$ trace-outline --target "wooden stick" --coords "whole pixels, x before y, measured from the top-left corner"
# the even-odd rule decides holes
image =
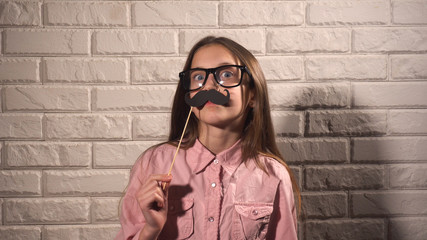
[[[175,160],[181,145],[182,140],[186,130],[189,121],[190,115],[191,117],[192,109],[193,107],[191,106],[189,111],[187,119],[179,141],[178,145],[176,149],[176,151],[174,155],[173,160],[170,166],[169,170],[168,175],[171,175],[171,171],[172,171]],[[166,182],[163,186],[163,190],[164,190],[166,186]]]

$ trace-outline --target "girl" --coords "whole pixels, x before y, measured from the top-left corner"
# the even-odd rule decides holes
[[[172,108],[171,128],[168,142],[148,149],[137,161],[132,169],[130,183],[123,199],[120,219],[122,227],[115,239],[271,239],[297,239],[296,228],[296,214],[293,190],[299,195],[297,187],[288,166],[284,162],[275,143],[275,136],[272,125],[265,78],[255,57],[246,49],[232,40],[225,38],[206,37],[201,40],[191,49],[179,81]],[[167,175],[171,163],[190,108],[186,102],[194,107],[171,175]]]

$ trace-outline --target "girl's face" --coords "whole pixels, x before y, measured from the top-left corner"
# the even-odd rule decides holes
[[[224,88],[215,81],[213,74],[210,74],[204,86],[200,90],[189,93],[192,98],[198,91],[214,89],[225,95],[225,89],[229,90],[230,98],[229,103],[223,106],[214,104],[209,102],[202,106],[197,108],[193,108],[193,112],[199,121],[199,129],[202,127],[212,126],[223,129],[233,131],[242,131],[244,123],[244,119],[246,111],[242,111],[243,106],[242,97],[247,88],[244,83],[236,87],[230,88]],[[227,49],[221,45],[215,44],[205,46],[199,49],[195,54],[190,68],[213,68],[225,65],[240,65],[239,60]],[[251,92],[249,98],[252,95]]]

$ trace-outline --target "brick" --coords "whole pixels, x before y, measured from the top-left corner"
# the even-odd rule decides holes
[[[390,188],[409,188],[413,189],[418,188],[418,189],[427,187],[427,178],[424,176],[427,171],[427,164],[406,164],[404,165],[400,164],[397,165],[390,165],[389,169],[391,178],[390,179]]]
[[[302,25],[304,22],[304,10],[302,2],[226,2],[221,3],[221,10],[220,14],[221,20],[221,25],[226,26],[241,26],[274,25],[286,26],[287,25]]]
[[[303,61],[301,57],[287,56],[266,56],[264,57],[258,57],[257,59],[260,64],[266,79],[269,80],[299,80],[303,79]]]
[[[186,54],[190,51],[194,44],[200,40],[203,36],[212,35],[217,37],[221,36],[229,38],[235,41],[244,47],[253,54],[265,54],[265,37],[264,30],[260,29],[190,29],[180,30],[180,54]]]
[[[389,222],[389,239],[392,240],[406,239],[419,240],[427,239],[427,230],[425,227],[427,224],[427,217],[403,217],[401,218],[391,218]]]
[[[353,106],[360,107],[423,107],[427,107],[427,95],[425,94],[427,91],[427,83],[423,82],[414,82],[408,83],[402,82],[396,83],[352,83]]]
[[[334,193],[327,193],[324,192],[320,193],[302,193],[302,201],[304,204],[304,213],[306,218],[313,219],[339,218],[347,216],[347,208],[348,210],[347,201],[347,196],[344,192]]]
[[[427,209],[425,208],[425,204],[427,201],[427,192],[423,190],[412,191],[406,190],[400,191],[384,191],[351,193],[350,203],[351,215],[354,217],[376,217],[402,215],[419,215],[427,213]]]
[[[427,134],[427,125],[425,124],[427,121],[427,110],[418,110],[390,110],[388,118],[388,122],[387,125],[389,134],[411,134],[415,135],[420,134]]]
[[[45,194],[50,195],[59,195],[63,196],[68,195],[76,196],[80,195],[85,196],[89,195],[90,196],[121,195],[126,187],[129,180],[129,170],[62,170],[64,171],[56,170],[51,170],[49,171],[44,171],[45,187]]]
[[[63,83],[96,84],[102,83],[109,84],[113,84],[120,83],[124,84],[130,82],[129,71],[129,60],[122,58],[77,58],[45,58],[43,62],[45,77],[44,81],[48,83]]]
[[[384,187],[385,183],[385,170],[383,166],[369,165],[370,166],[356,165],[336,165],[334,166],[310,166],[305,168],[305,188],[309,190],[322,190],[363,189],[379,189]]]
[[[148,58],[136,58],[132,59],[131,69],[132,77],[132,83],[135,84],[158,83],[177,83],[179,79],[179,72],[181,72],[185,63],[185,59],[181,57],[170,57],[166,58],[162,57],[152,57]]]
[[[0,239],[7,240],[41,240],[41,227],[39,226],[0,226]]]
[[[39,70],[40,60],[36,58],[2,58],[0,61],[0,83],[2,84],[13,83],[11,84],[22,83],[40,83],[40,75]]]
[[[350,148],[348,140],[340,138],[305,138],[303,139],[291,139],[279,140],[277,143],[280,151],[283,156],[288,163],[340,163],[349,161],[349,154]]]
[[[178,30],[148,29],[144,29],[140,30],[98,30],[93,33],[93,53],[99,55],[130,55],[141,54],[152,55],[156,54],[161,55],[170,55],[179,53],[177,44],[178,40]]]
[[[427,28],[383,28],[385,29],[377,28],[364,28],[362,29],[357,29],[353,30],[353,52],[360,53],[370,53],[374,52],[387,53],[414,52],[427,51],[427,41],[424,40],[427,38]]]
[[[392,13],[393,11],[392,20],[393,24],[427,24],[427,18],[425,17],[427,14],[427,6],[424,1],[392,1]]]
[[[5,165],[9,167],[87,167],[91,165],[92,156],[91,152],[92,147],[90,143],[78,142],[7,142],[5,146],[5,150],[8,157],[5,160]]]
[[[347,1],[345,2],[316,2],[308,3],[307,10],[307,21],[309,25],[377,25],[388,24],[390,17],[389,15],[390,11],[389,3],[383,1],[369,2],[359,1],[357,2]]]
[[[150,86],[114,87],[98,87],[93,90],[93,110],[98,111],[170,111],[176,88],[176,86],[170,85],[148,85]]]
[[[0,196],[14,196],[18,195],[21,196],[23,195],[28,196],[37,195],[41,195],[41,179],[42,175],[40,171],[30,171],[26,170],[22,171],[12,170],[0,170]]]
[[[391,76],[393,80],[400,79],[427,79],[427,55],[395,55],[391,57]]]
[[[130,6],[125,2],[49,2],[45,4],[45,25],[66,26],[83,26],[112,27],[110,26],[121,27],[130,26]]]
[[[145,114],[141,114],[134,117],[133,122],[133,139],[138,140],[166,140],[169,134],[170,124],[170,113],[147,113]]]
[[[305,28],[303,29],[277,29],[267,30],[267,53],[311,53],[309,52],[318,53],[333,53],[348,52],[350,49],[350,32],[345,29],[327,29]]]
[[[304,119],[303,112],[291,112],[275,111],[271,113],[272,115],[273,126],[276,134],[276,136],[302,136],[304,132]]]
[[[341,219],[337,220],[309,220],[304,224],[305,230],[305,240],[319,240],[323,239],[336,240],[342,239],[363,240],[386,240],[384,234],[387,230],[384,220],[378,219]]]
[[[106,142],[101,142],[93,143],[93,151],[94,167],[99,168],[107,168],[111,167],[124,168],[122,167],[128,168],[132,167],[135,162],[142,153],[150,147],[154,145],[160,143],[155,141],[133,141],[131,142],[112,142],[114,143]]]
[[[42,114],[19,114],[11,113],[9,114],[4,114],[0,115],[0,139],[4,138],[7,139],[42,139]]]
[[[387,56],[309,56],[306,61],[306,74],[308,79],[323,80],[340,79],[363,80],[373,79],[378,80],[385,80],[387,77]]]
[[[113,222],[117,222],[119,221],[119,217],[118,211],[121,198],[93,198],[92,203],[92,221],[96,223]]]
[[[383,161],[422,161],[427,160],[427,150],[425,146],[427,146],[427,137],[383,137],[379,138],[353,138],[353,160],[356,161],[370,162]]]
[[[269,83],[268,88],[270,103],[272,110],[276,110],[286,108],[291,108],[302,109],[314,107],[348,107],[350,99],[349,94],[350,88],[349,84],[343,83],[273,83]]]
[[[133,4],[133,11],[132,16],[133,22],[133,26],[141,27],[154,26],[182,26],[201,27],[199,26],[213,27],[217,26],[217,20],[218,16],[217,9],[218,3],[206,1],[207,2],[178,2],[168,1],[166,2],[137,2]]]
[[[120,229],[120,224],[110,224],[106,225],[75,225],[49,226],[45,226],[43,230],[43,240],[53,240],[60,239],[64,240],[83,239],[114,239],[114,238]]]
[[[60,54],[81,55],[85,55],[89,54],[89,31],[83,30],[64,30],[42,29],[9,29],[4,31],[4,37],[3,41],[5,54],[40,55],[56,55]]]
[[[344,136],[356,136],[377,135],[386,134],[387,122],[387,112],[379,110],[372,111],[360,110],[329,110],[327,111],[309,111],[307,115],[308,119],[308,129],[307,134],[315,136],[319,135]]]
[[[87,88],[77,87],[67,87],[45,86],[15,86],[13,87],[8,87],[4,88],[4,106],[6,111],[89,111],[89,91]]]
[[[89,223],[90,201],[85,198],[36,198],[16,199],[10,198],[12,199],[6,199],[4,203],[5,207],[4,220],[5,224],[35,224],[74,223]]]
[[[39,26],[41,22],[41,3],[37,2],[32,2],[10,1],[2,1],[0,4],[0,8],[2,13],[0,16],[0,25],[13,26]]]
[[[131,118],[126,114],[52,114],[46,114],[46,137],[49,139],[130,139]]]

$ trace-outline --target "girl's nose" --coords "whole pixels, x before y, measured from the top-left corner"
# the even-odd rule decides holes
[[[207,78],[206,82],[204,86],[205,90],[216,89],[218,89],[218,84],[215,79],[213,73],[210,73],[207,77]]]

